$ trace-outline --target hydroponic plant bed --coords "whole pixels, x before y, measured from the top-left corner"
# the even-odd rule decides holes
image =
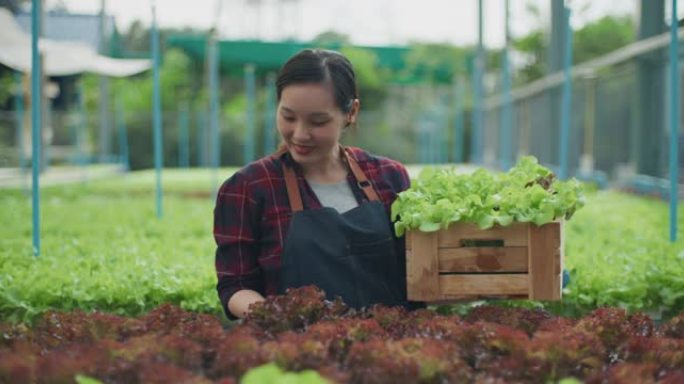
[[[209,196],[212,182],[207,171],[164,171],[164,216],[160,219],[155,216],[154,172],[134,172],[118,179],[91,181],[80,184],[44,188],[41,192],[41,256],[32,256],[31,197],[20,190],[0,189],[0,322],[28,322],[48,310],[99,310],[120,315],[137,316],[165,303],[172,303],[190,311],[220,313],[221,309],[215,292],[214,243],[211,233],[213,201]],[[587,193],[587,202],[565,225],[565,268],[570,274],[570,283],[563,291],[562,312],[585,313],[599,306],[615,306],[669,317],[684,310],[684,204],[679,207],[678,242],[670,244],[668,207],[663,202],[611,191]]]
[[[408,312],[400,308],[373,307],[363,311],[348,310],[341,301],[325,302],[323,292],[313,287],[303,287],[260,303],[244,322],[225,328],[215,316],[184,311],[176,306],[164,305],[141,317],[131,318],[99,313],[70,312],[47,312],[33,326],[0,324],[0,382],[24,383],[35,382],[106,382],[117,383],[208,382],[235,383],[249,370],[270,362],[287,371],[315,370],[320,374],[303,376],[297,382],[321,382],[321,377],[330,382],[349,383],[543,383],[574,378],[590,383],[684,383],[684,313],[658,326],[646,315],[640,313],[628,314],[619,308],[600,308],[579,319],[557,317],[541,310],[487,306],[476,307],[467,316],[443,315],[427,310]]]

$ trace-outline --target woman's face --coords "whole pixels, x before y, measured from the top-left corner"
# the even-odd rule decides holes
[[[327,161],[336,156],[335,152],[339,145],[339,141],[343,130],[346,125],[355,121],[358,110],[358,100],[354,102],[351,112],[345,113],[336,105],[332,85],[328,83],[304,83],[288,85],[282,91],[277,113],[277,128],[294,160],[303,165],[313,165]]]

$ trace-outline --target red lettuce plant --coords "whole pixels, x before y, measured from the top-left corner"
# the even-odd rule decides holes
[[[680,314],[670,319],[670,320],[663,324],[660,330],[663,335],[667,337],[680,339],[684,339],[684,313]]]
[[[301,331],[309,325],[326,318],[337,318],[349,310],[339,298],[332,302],[325,300],[325,293],[313,285],[287,290],[285,295],[273,296],[262,302],[253,304],[250,313],[245,320],[246,324],[252,325],[262,330],[268,335],[273,335],[288,330]]]
[[[371,383],[388,383],[411,382],[431,383],[450,382],[463,382],[468,381],[472,373],[467,364],[460,358],[457,346],[451,343],[443,343],[435,340],[410,338],[399,340],[387,340],[375,339],[364,342],[355,343],[350,350],[345,365],[352,374],[352,382]]]
[[[0,382],[23,383],[46,382],[72,382],[78,373],[108,383],[215,382],[227,384],[236,383],[248,370],[273,361],[282,369],[293,371],[314,369],[333,383],[453,382],[514,383],[554,382],[571,376],[592,383],[675,383],[684,382],[684,315],[675,316],[657,329],[651,319],[640,313],[631,314],[616,308],[601,308],[580,319],[555,317],[543,311],[489,306],[478,307],[465,317],[440,315],[428,310],[409,311],[403,308],[373,307],[358,311],[349,309],[340,301],[326,302],[324,293],[312,286],[287,291],[286,295],[269,297],[255,307],[249,317],[226,328],[215,316],[189,312],[166,304],[136,319],[98,313],[72,312],[48,312],[32,326],[20,324],[0,324]]]
[[[586,379],[586,384],[593,384],[613,383],[618,384],[648,383],[671,384],[678,384],[684,382],[684,372],[680,371],[676,372],[669,372],[661,370],[656,364],[650,363],[622,363],[609,367],[606,371],[598,372]]]
[[[535,375],[548,381],[556,381],[565,377],[585,377],[603,368],[606,357],[606,350],[599,337],[590,333],[571,329],[564,332],[544,331],[537,332],[532,338],[527,349],[527,359],[536,362]]]
[[[465,318],[466,321],[472,323],[478,321],[482,321],[500,324],[515,328],[525,332],[531,336],[544,321],[551,319],[552,315],[545,311],[537,309],[511,308],[489,305],[475,307]]]
[[[579,320],[576,325],[576,329],[595,334],[599,336],[606,347],[612,349],[617,347],[631,336],[650,336],[654,334],[655,326],[652,320],[646,315],[642,313],[637,313],[632,315],[628,315],[626,310],[617,308],[598,308],[589,315]]]

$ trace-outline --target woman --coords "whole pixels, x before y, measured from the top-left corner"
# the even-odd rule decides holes
[[[281,148],[274,154],[247,165],[227,180],[219,190],[214,215],[214,236],[217,244],[216,259],[219,298],[229,318],[244,317],[252,303],[264,300],[264,296],[282,293],[287,288],[313,284],[324,290],[329,300],[339,295],[349,306],[359,308],[374,304],[403,305],[406,301],[404,240],[395,238],[389,216],[390,206],[398,193],[410,187],[406,168],[396,161],[372,155],[358,148],[344,148],[340,143],[341,134],[357,122],[360,107],[353,68],[347,58],[336,52],[324,50],[303,50],[288,60],[281,69],[277,81],[277,128],[282,140]]]

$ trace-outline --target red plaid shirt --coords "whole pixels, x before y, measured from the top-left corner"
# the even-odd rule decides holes
[[[215,263],[218,278],[217,291],[225,312],[230,318],[234,318],[226,306],[230,298],[238,290],[250,289],[265,295],[277,294],[281,255],[289,227],[291,212],[281,167],[282,161],[294,166],[305,209],[316,209],[322,206],[304,178],[300,167],[294,163],[289,153],[278,156],[269,156],[247,165],[224,182],[219,191],[214,212],[214,237],[217,244]],[[399,162],[386,158],[372,155],[358,148],[349,147],[352,154],[376,190],[388,213],[388,226],[390,207],[398,193],[408,188],[410,183],[407,171]],[[358,202],[367,200],[350,171],[347,177]],[[405,266],[403,238],[396,241],[400,266]]]

